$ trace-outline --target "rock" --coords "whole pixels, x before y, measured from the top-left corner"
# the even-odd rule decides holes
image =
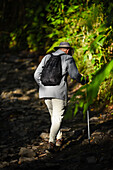
[[[33,151],[34,150],[36,150],[40,147],[38,146],[32,146]]]
[[[21,96],[23,97],[19,97],[18,100],[22,100],[25,101],[30,100],[30,97],[28,96]]]
[[[26,92],[27,96],[28,95],[32,93],[37,92],[37,91],[36,87],[35,89],[31,89]]]
[[[112,137],[113,137],[113,129],[109,129],[107,133]]]
[[[12,91],[8,92],[4,92],[4,90],[1,94],[1,98],[3,99],[10,98],[12,96],[13,92]]]
[[[33,157],[34,158],[21,157],[20,156],[18,164],[20,164],[24,162],[30,162],[36,159]]]
[[[95,164],[97,161],[95,157],[93,156],[89,156],[91,157],[87,157],[86,159],[89,164]]]
[[[5,148],[6,150],[7,146],[8,145],[0,145],[0,149],[1,149]]]
[[[92,117],[91,119],[90,117],[90,122],[95,122],[99,120],[99,118],[97,117]]]
[[[23,94],[21,89],[15,89],[13,92],[13,94]]]
[[[18,162],[18,160],[13,160],[10,162],[10,164],[14,164]]]
[[[4,168],[5,166],[9,166],[9,163],[5,161],[0,164],[0,168]]]
[[[61,131],[63,132],[67,132],[71,130],[71,128],[69,128],[65,127],[67,128],[62,128]]]
[[[36,154],[33,150],[28,148],[22,147],[20,150],[19,155],[22,157],[32,158],[36,156]]]
[[[44,140],[47,141],[48,141],[49,137],[49,134],[47,133],[43,133],[45,132],[41,133],[40,137]]]

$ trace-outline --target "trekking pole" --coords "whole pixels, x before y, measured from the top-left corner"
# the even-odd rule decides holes
[[[88,131],[88,138],[90,144],[90,129],[89,116],[89,110],[87,110],[87,119]]]
[[[87,121],[88,131],[88,135],[89,145],[90,143],[90,129],[89,116],[89,107],[87,110]],[[86,92],[86,98],[87,96],[87,90]],[[88,103],[88,98],[87,101]]]

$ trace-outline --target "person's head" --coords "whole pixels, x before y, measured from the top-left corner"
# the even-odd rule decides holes
[[[67,54],[69,53],[70,48],[58,48],[63,51]]]
[[[55,50],[58,50],[59,49],[63,51],[67,54],[73,55],[74,54],[74,50],[70,45],[68,42],[61,42],[59,46],[58,47],[54,47]]]

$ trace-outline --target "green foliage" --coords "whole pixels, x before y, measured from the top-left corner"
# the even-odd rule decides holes
[[[68,117],[73,115],[72,112],[75,116],[79,107],[83,107],[84,114],[90,104],[92,104],[96,99],[98,94],[100,99],[105,91],[106,90],[102,90],[103,82],[107,82],[104,85],[104,89],[106,89],[107,84],[110,84],[110,82],[113,78],[111,77],[106,80],[112,69],[113,61],[109,63],[111,56],[109,53],[109,48],[111,44],[113,35],[112,25],[108,26],[107,22],[107,16],[108,10],[106,10],[105,4],[102,2],[92,3],[91,4],[89,0],[89,5],[83,1],[79,4],[75,1],[70,1],[68,8],[65,3],[61,0],[62,3],[64,3],[62,11],[62,5],[58,4],[53,8],[56,1],[50,1],[50,9],[52,9],[48,15],[48,19],[51,21],[50,25],[53,32],[47,36],[53,40],[57,39],[56,40],[51,47],[47,52],[53,51],[53,48],[63,41],[67,41],[71,43],[75,50],[74,58],[76,62],[80,72],[90,75],[90,79],[91,83],[79,89],[77,93],[72,97],[69,107],[69,111],[66,112]],[[110,94],[107,90],[106,100],[111,99]],[[112,9],[110,8],[108,2],[108,8]],[[87,98],[85,97],[87,92]]]
[[[70,103],[71,103],[66,113],[65,119],[66,118],[71,118],[73,115],[73,108],[74,110],[74,114],[75,116],[78,110],[78,108],[82,107],[83,109],[84,117],[85,115],[85,114],[88,108],[94,101],[97,97],[100,86],[104,80],[109,78],[110,77],[110,73],[113,69],[113,60],[112,60],[107,64],[106,64],[100,69],[96,72],[91,82],[91,83],[88,84],[82,87],[75,93],[71,99]],[[112,87],[113,82],[112,80],[110,87],[111,85]]]
[[[9,1],[1,1],[0,16],[0,26],[1,24],[0,33],[0,48],[5,50],[6,52],[8,49],[12,50],[16,49],[17,50],[22,50],[26,49],[30,51],[39,51],[37,50],[43,51],[45,50],[47,45],[49,41],[47,37],[46,36],[48,33],[49,29],[47,29],[48,25],[48,23],[46,17],[47,13],[46,8],[49,2],[49,0],[45,0],[41,2],[42,1],[38,0],[32,1],[33,0],[25,1],[18,1],[12,0],[11,2]],[[3,50],[0,51],[1,52],[3,52]],[[44,42],[47,41],[47,43]]]
[[[47,41],[46,36],[47,32],[46,31],[47,26],[46,17],[46,12],[45,5],[48,5],[45,3],[46,4],[41,4],[43,3],[38,1],[34,3],[33,4],[33,5],[31,9],[29,8],[30,7],[26,8],[26,19],[29,20],[29,21],[26,26],[27,28],[27,38],[28,48],[32,51],[36,51],[41,50],[41,47],[45,48],[44,47],[44,45],[43,47],[45,41]],[[34,6],[35,5],[37,6]]]

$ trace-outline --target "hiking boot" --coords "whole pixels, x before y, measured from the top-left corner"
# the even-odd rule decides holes
[[[64,139],[57,139],[56,144],[57,148],[58,147],[62,146],[63,140]]]
[[[53,152],[55,151],[55,144],[51,142],[50,142],[48,147],[48,151]]]

